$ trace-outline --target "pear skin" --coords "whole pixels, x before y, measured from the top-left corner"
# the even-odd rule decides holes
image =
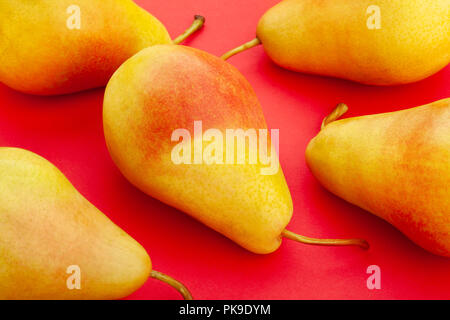
[[[268,134],[266,146],[244,142],[245,161],[227,162],[228,153],[233,147],[224,142],[223,147],[225,152],[209,163],[205,159],[206,152],[216,140],[226,140],[226,130],[240,129],[244,132],[251,130],[267,130],[267,126],[258,100],[251,86],[237,69],[217,57],[200,50],[181,46],[157,45],[140,52],[123,64],[112,77],[105,90],[103,117],[106,142],[113,160],[127,179],[145,193],[186,213],[229,238],[250,251],[261,254],[271,253],[279,247],[283,237],[303,243],[318,245],[355,245],[367,249],[368,243],[359,239],[317,239],[301,236],[284,229],[291,219],[293,208],[292,199],[282,171],[279,165],[275,146]],[[194,134],[187,144],[193,152],[185,151],[193,162],[175,163],[172,156],[177,143],[173,138],[173,133],[180,128]],[[267,155],[274,156],[278,165],[274,171],[266,172],[267,164],[260,156],[253,163],[249,154],[258,154],[263,150],[267,150]],[[223,136],[205,140],[203,135],[195,135],[195,121],[202,121],[204,135],[210,130],[219,131]],[[198,144],[202,145],[199,153],[195,149]],[[200,162],[195,162],[196,154],[200,156]],[[234,147],[234,157],[237,149],[237,142]]]
[[[151,261],[144,248],[111,221],[80,194],[57,168],[44,159],[31,152],[13,148],[0,148],[0,299],[115,299],[127,296],[139,288],[149,277],[151,270]],[[70,266],[79,266],[81,273],[81,289],[68,290],[67,282],[71,274],[66,272]]]
[[[335,121],[325,125],[318,135],[309,144],[306,151],[306,161],[313,174],[324,187],[336,195],[376,215],[392,224],[418,245],[435,254],[450,258],[450,98],[422,106],[395,112],[364,116]]]
[[[157,19],[130,0],[75,0],[43,0],[37,1],[15,0],[5,0],[0,2],[0,81],[10,87],[22,92],[39,95],[50,95],[70,93],[98,87],[105,86],[113,73],[123,62],[142,49],[155,44],[173,43],[167,31]],[[74,21],[80,21],[79,29],[73,26]],[[74,4],[78,7],[79,11],[72,10]]]
[[[199,50],[182,46],[157,45],[143,50],[123,64],[113,76],[106,88],[103,113],[106,142],[112,158],[126,178],[133,184],[146,193],[185,212],[251,251],[258,253],[268,253],[277,249],[281,242],[281,233],[290,220],[292,213],[292,200],[281,169],[275,175],[260,175],[261,163],[250,165],[244,164],[176,164],[172,161],[171,152],[176,143],[171,141],[172,132],[181,127],[193,132],[194,121],[199,120],[203,121],[203,131],[213,128],[221,130],[240,128],[267,129],[266,123],[258,100],[248,81],[233,66],[210,54]]]
[[[365,0],[284,0],[267,11],[260,20],[257,27],[257,38],[247,44],[224,55],[225,59],[243,50],[261,43],[269,57],[279,66],[291,70],[306,73],[337,77],[372,85],[395,85],[415,82],[428,77],[445,67],[450,61],[450,2],[446,0],[436,0],[431,2],[427,0],[381,0],[377,1]]]

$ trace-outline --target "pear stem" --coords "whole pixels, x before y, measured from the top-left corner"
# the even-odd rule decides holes
[[[348,111],[348,107],[347,105],[343,103],[339,103],[335,108],[328,116],[323,119],[321,127],[321,131],[328,124],[337,120]]]
[[[161,281],[166,283],[176,289],[182,295],[185,300],[193,300],[193,298],[190,292],[189,291],[183,284],[169,276],[157,271],[153,270],[152,269],[150,276],[150,277]]]
[[[191,26],[182,34],[175,39],[173,41],[174,44],[179,44],[189,37],[190,36],[202,28],[205,22],[205,18],[203,16],[199,15],[195,15],[194,18],[195,18]]]
[[[283,230],[282,237],[299,242],[305,244],[317,245],[324,246],[358,246],[365,250],[369,250],[369,245],[367,241],[362,239],[318,239],[306,237],[292,232],[287,230]]]
[[[358,246],[365,250],[369,250],[369,244],[366,240],[360,239],[319,239],[306,237],[292,232],[287,230],[283,230],[282,235],[284,237],[291,240],[306,244],[326,246]],[[348,106],[343,103],[339,103],[335,108],[328,116],[324,118],[322,122],[321,129],[322,130],[329,124],[334,121],[338,119],[348,111]]]
[[[222,54],[221,59],[226,60],[235,55],[239,53],[254,47],[263,43],[257,38],[254,39],[236,48],[229,51],[223,55]]]

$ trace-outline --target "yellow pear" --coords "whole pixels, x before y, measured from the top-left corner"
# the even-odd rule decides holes
[[[363,240],[321,240],[302,237],[285,230],[292,216],[292,199],[282,171],[279,167],[277,155],[271,140],[260,104],[251,86],[236,68],[217,57],[200,50],[183,46],[157,45],[140,52],[123,64],[112,77],[105,91],[103,118],[106,141],[112,158],[126,178],[144,192],[187,213],[250,251],[263,254],[275,251],[281,244],[282,236],[307,243],[327,245],[353,245],[368,246]],[[263,160],[261,153],[271,157],[268,161]],[[177,151],[181,143],[185,147],[181,153]],[[247,136],[240,140],[238,131]],[[231,130],[237,135],[228,139]],[[178,132],[185,134],[182,139],[177,136]],[[267,143],[261,143],[261,137],[265,137]],[[253,163],[251,154],[255,155]],[[183,159],[179,161],[179,153]]]
[[[430,252],[450,258],[450,98],[422,106],[395,112],[364,116],[333,121],[346,111],[346,105],[340,104],[330,116],[325,119],[322,130],[309,144],[306,151],[306,161],[313,174],[325,188],[340,197],[388,221],[416,243]]]
[[[1,0],[0,5],[0,81],[13,89],[27,93],[41,95],[65,94],[98,87],[105,86],[113,73],[123,62],[142,49],[155,44],[168,44],[172,42],[168,32],[161,22],[130,0],[56,0]],[[202,26],[204,18],[197,15],[193,26],[183,35],[173,41],[179,43]]]
[[[125,297],[140,287],[150,276],[164,281],[180,290],[185,296],[189,297],[187,290],[171,278],[151,269],[151,261],[144,248],[111,221],[83,197],[79,193],[58,169],[41,157],[29,151],[13,148],[0,148],[0,299],[115,299]]]
[[[450,61],[450,0],[413,0],[409,1],[399,0],[284,0],[266,12],[259,21],[257,28],[257,38],[225,54],[222,58],[226,59],[239,52],[262,43],[265,51],[274,62],[282,67],[295,71],[337,77],[373,85],[393,85],[414,82],[428,77],[446,66]]]

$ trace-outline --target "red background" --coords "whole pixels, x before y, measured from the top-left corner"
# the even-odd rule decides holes
[[[82,194],[145,247],[151,256],[155,269],[171,275],[185,283],[196,299],[450,299],[450,259],[435,256],[418,247],[386,222],[332,195],[322,188],[309,172],[304,160],[304,151],[309,140],[317,133],[322,119],[339,102],[345,102],[351,107],[347,117],[390,111],[417,106],[450,96],[450,66],[430,78],[415,84],[393,87],[371,87],[336,79],[292,73],[275,66],[264,53],[262,48],[258,47],[230,59],[230,63],[238,67],[251,83],[261,101],[269,127],[280,129],[280,159],[294,202],[294,216],[289,226],[290,230],[312,237],[363,237],[372,244],[368,252],[352,247],[318,247],[303,245],[286,240],[278,251],[269,255],[256,255],[246,251],[229,240],[178,211],[143,194],[128,183],[114,166],[106,150],[102,128],[102,88],[68,96],[52,97],[38,97],[21,94],[0,84],[0,145],[26,148],[43,156],[59,167]],[[162,21],[174,38],[191,23],[194,13],[206,16],[205,29],[184,43],[218,55],[236,46],[254,38],[257,21],[278,0],[171,0],[151,1],[137,0],[139,4]],[[180,299],[179,294],[166,285],[151,279],[129,299]],[[382,290],[368,290],[366,268],[373,264],[381,266]]]

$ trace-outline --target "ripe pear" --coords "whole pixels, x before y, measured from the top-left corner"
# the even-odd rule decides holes
[[[372,85],[393,85],[409,83],[424,79],[439,71],[450,62],[450,2],[446,0],[415,0],[411,1],[397,0],[380,0],[376,1],[366,0],[284,0],[266,12],[259,21],[257,28],[257,38],[225,54],[224,59],[244,50],[262,43],[265,51],[272,60],[281,67],[295,71],[337,77]]]
[[[21,149],[2,147],[0,153],[0,299],[115,299],[125,297],[140,287],[150,276],[162,280],[175,287],[183,287],[173,280],[151,269],[151,261],[145,249],[111,221],[81,195],[58,169],[45,159],[31,152]],[[76,279],[70,276],[79,276],[79,287],[67,286],[76,284]]]
[[[142,49],[155,44],[167,44],[172,42],[168,32],[161,22],[130,0],[57,0],[41,0],[37,1],[19,0],[1,0],[0,5],[0,81],[10,87],[22,92],[39,95],[51,95],[71,93],[93,88],[105,86],[113,73],[123,62]],[[202,26],[204,17],[197,16],[193,25],[186,34],[176,39],[173,43],[179,43]]]
[[[345,111],[345,106],[340,105],[332,115],[324,123],[323,129],[309,144],[306,151],[306,161],[313,174],[324,187],[336,195],[386,220],[397,228],[418,245],[435,254],[450,257],[450,98],[415,108],[394,112],[350,118],[332,122]]]
[[[363,240],[320,240],[303,237],[284,230],[292,217],[293,203],[281,168],[273,174],[260,174],[265,167],[260,158],[253,165],[249,160],[250,151],[255,151],[255,145],[246,145],[246,162],[224,163],[225,155],[219,155],[218,161],[189,163],[176,163],[173,159],[173,153],[177,143],[173,141],[173,133],[180,128],[194,133],[194,138],[188,144],[194,150],[196,145],[201,144],[200,159],[212,144],[212,140],[219,141],[217,137],[207,142],[195,134],[195,121],[201,121],[205,134],[211,129],[224,133],[227,129],[258,130],[267,128],[260,104],[251,86],[237,69],[217,57],[200,50],[182,46],[156,45],[140,52],[123,64],[112,77],[105,91],[103,116],[105,138],[112,158],[125,177],[143,192],[183,211],[252,252],[263,254],[275,251],[280,245],[282,236],[308,243],[327,245],[353,245],[368,246]],[[274,148],[269,138],[267,143]]]

